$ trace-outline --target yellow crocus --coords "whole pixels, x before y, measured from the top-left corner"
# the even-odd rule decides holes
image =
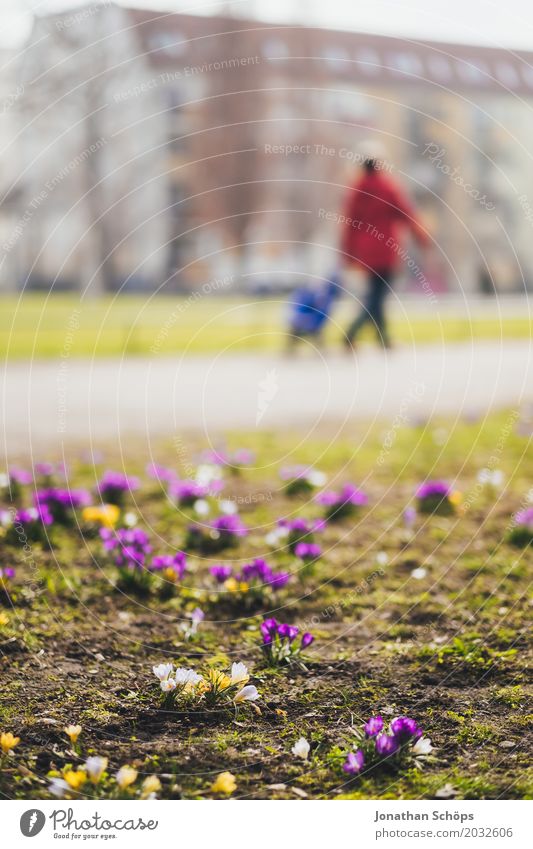
[[[213,689],[215,689],[219,691],[224,690],[231,686],[232,682],[230,676],[219,670],[210,669],[208,675],[208,680],[211,685]]]
[[[462,500],[463,497],[461,492],[457,491],[453,491],[448,497],[449,502],[455,507],[461,504]]]
[[[64,780],[66,781],[70,788],[74,790],[78,790],[87,780],[87,773],[83,770],[79,769],[75,771],[73,770],[67,770],[63,775]]]
[[[0,736],[0,744],[3,754],[8,754],[20,741],[20,737],[16,737],[10,732],[3,732]]]
[[[236,789],[237,785],[235,777],[231,772],[222,772],[217,777],[211,788],[211,792],[219,794],[230,795]]]
[[[116,774],[116,779],[119,786],[121,790],[125,789],[135,782],[138,774],[137,770],[133,768],[128,765],[123,765]]]
[[[159,779],[156,775],[153,775],[146,777],[142,784],[142,789],[141,798],[146,798],[160,791],[162,786]]]
[[[98,523],[107,528],[114,528],[120,516],[120,510],[117,505],[109,504],[104,504],[100,506],[90,506],[83,509],[82,514],[83,521],[90,523]]]
[[[238,592],[239,588],[239,584],[235,578],[231,577],[226,580],[224,584],[225,587],[228,591],[233,593]]]
[[[175,570],[171,568],[167,568],[163,570],[162,574],[164,578],[168,581],[172,583],[176,583],[177,579],[177,574]]]

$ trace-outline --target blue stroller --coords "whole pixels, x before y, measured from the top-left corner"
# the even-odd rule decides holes
[[[316,288],[306,285],[297,288],[292,294],[289,309],[289,334],[288,346],[291,351],[298,340],[309,337],[320,344],[322,331],[329,317],[333,305],[342,292],[336,274],[333,278]]]

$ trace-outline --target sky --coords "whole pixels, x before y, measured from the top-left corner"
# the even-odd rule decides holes
[[[203,0],[117,0],[120,5],[204,14],[226,12],[230,9],[233,14],[245,17],[256,17],[269,21],[300,23],[389,35],[457,42],[482,44],[509,48],[533,50],[533,20],[531,0],[485,0],[327,0],[229,0],[214,2]],[[88,0],[84,3],[69,0],[0,0],[0,47],[16,48],[23,43],[31,27],[32,13],[38,14],[86,5],[95,5],[99,0]]]

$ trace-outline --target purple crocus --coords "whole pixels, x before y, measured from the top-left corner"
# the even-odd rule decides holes
[[[398,741],[401,744],[412,738],[416,739],[422,735],[422,732],[419,728],[416,721],[409,717],[401,716],[392,720],[391,725],[391,730],[394,736]]]
[[[515,514],[514,519],[516,525],[524,528],[533,530],[533,507],[529,507]]]
[[[290,532],[300,532],[303,534],[311,532],[312,526],[310,521],[302,517],[297,517],[293,519],[287,519],[283,518],[278,521],[278,526],[286,529]]]
[[[177,475],[173,470],[169,468],[156,463],[149,463],[146,468],[146,473],[150,478],[168,483],[176,479]]]
[[[105,551],[115,552],[115,563],[118,567],[130,570],[143,567],[147,556],[152,550],[148,535],[141,528],[119,528],[115,531],[107,528],[101,528],[99,532]]]
[[[11,467],[9,470],[9,478],[11,482],[14,482],[20,485],[26,485],[32,483],[33,479],[31,473],[25,470],[18,467]]]
[[[328,491],[324,491],[318,494],[315,498],[315,502],[323,506],[329,507],[337,505],[339,497],[335,491],[330,490]]]
[[[15,577],[15,572],[14,568],[10,567],[0,567],[0,582],[4,580],[10,580]]]
[[[210,566],[209,572],[215,579],[219,583],[224,583],[232,574],[232,567],[220,564]]]
[[[153,557],[150,565],[149,570],[153,572],[163,572],[166,578],[170,578],[174,581],[181,581],[186,569],[186,556],[184,552],[179,551],[174,555],[160,555]]]
[[[231,457],[231,464],[237,466],[242,466],[251,465],[255,458],[255,454],[250,450],[245,448],[241,448],[236,450]]]
[[[202,485],[191,479],[186,480],[171,480],[169,487],[169,495],[181,506],[191,506],[196,501],[209,496],[210,490],[208,486]]]
[[[22,509],[17,512],[14,518],[14,524],[21,523],[25,528],[31,525],[35,522],[39,522],[47,526],[53,524],[53,517],[48,508],[47,504],[42,504],[35,508]]]
[[[449,483],[443,480],[429,480],[420,485],[417,489],[415,495],[419,500],[423,500],[427,498],[447,498],[451,493],[451,487]]]
[[[288,624],[284,623],[279,625],[277,630],[279,635],[282,639],[286,638],[291,642],[295,639],[299,632],[299,628],[296,626],[292,626]]]
[[[301,641],[301,649],[305,649],[311,645],[314,641],[315,637],[309,632],[305,632],[302,636]]]
[[[379,715],[369,718],[364,726],[364,730],[368,738],[369,737],[374,737],[382,731],[383,727],[383,718]]]
[[[364,766],[364,753],[360,749],[353,753],[348,754],[345,762],[342,767],[345,772],[350,775],[357,775],[361,771]]]
[[[260,627],[263,639],[262,648],[271,665],[291,664],[300,654],[304,650],[314,642],[314,636],[306,631],[297,642],[296,639],[301,631],[298,627],[287,623],[280,623],[272,617],[263,621]]]
[[[345,484],[340,493],[340,499],[341,503],[348,503],[357,506],[366,506],[368,503],[368,496],[359,488],[351,484]]]
[[[273,590],[278,590],[283,588],[290,581],[291,575],[286,572],[280,572],[276,573],[272,572],[270,577],[267,582]]]
[[[278,629],[278,621],[272,617],[267,619],[262,622],[260,628],[263,639],[263,643],[266,645],[272,643]]]
[[[34,467],[35,473],[38,475],[46,478],[50,478],[54,473],[54,467],[52,463],[46,462],[37,462]]]
[[[263,558],[257,558],[250,563],[244,565],[239,575],[237,576],[238,580],[250,583],[258,583],[269,586],[274,590],[283,588],[291,577],[289,573],[283,572],[275,572]]]
[[[44,489],[37,490],[34,496],[34,504],[38,511],[46,510],[53,520],[61,524],[68,524],[71,518],[72,510],[89,505],[91,502],[91,495],[85,490],[58,489],[60,488],[49,487]]]
[[[230,537],[243,537],[247,535],[247,529],[240,518],[237,514],[221,515],[210,523],[211,528],[221,534]]]
[[[321,546],[316,543],[300,542],[296,544],[294,551],[295,555],[304,561],[310,561],[318,559],[321,556],[322,552]]]
[[[114,504],[120,506],[123,504],[126,494],[139,488],[140,483],[138,477],[128,476],[119,472],[107,470],[97,485],[97,491],[104,502]]]
[[[400,746],[398,739],[394,736],[383,733],[377,735],[375,739],[376,751],[381,757],[388,757],[395,754],[398,750]]]
[[[330,519],[335,519],[342,518],[352,513],[358,509],[368,504],[368,496],[360,489],[352,484],[346,483],[340,491],[323,491],[316,496],[315,501],[326,508],[326,516]]]
[[[223,466],[229,464],[229,455],[222,449],[211,449],[203,452],[200,457],[201,462],[214,465]]]

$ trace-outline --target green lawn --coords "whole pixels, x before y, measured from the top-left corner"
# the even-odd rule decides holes
[[[3,358],[17,359],[60,356],[63,350],[73,356],[112,356],[149,354],[154,345],[159,354],[187,351],[198,353],[224,349],[253,350],[276,349],[283,345],[287,310],[285,299],[246,301],[234,298],[125,296],[81,301],[76,295],[45,296],[40,294],[24,294],[21,298],[10,296],[3,299],[0,315],[0,352]],[[454,318],[446,308],[440,312],[438,306],[430,313],[417,310],[409,317],[395,315],[392,319],[392,336],[399,342],[416,342],[461,341],[472,339],[528,338],[531,334],[531,324],[526,314],[500,317],[484,315],[474,319],[465,316]],[[336,308],[333,322],[328,329],[327,340],[335,343],[354,312],[353,304],[344,302]]]
[[[198,462],[204,441],[188,441],[178,470],[175,440],[147,445],[128,443],[125,455],[108,446],[104,465],[90,466],[85,455],[69,457],[70,485],[93,488],[106,467],[139,475],[142,485],[126,500],[125,511],[134,510],[157,555],[187,550],[187,568],[182,582],[165,584],[156,574],[149,583],[132,583],[144,570],[120,575],[103,548],[90,520],[78,511],[75,523],[48,527],[48,543],[31,538],[28,555],[19,532],[1,528],[0,563],[16,570],[0,597],[0,648],[3,660],[0,729],[21,738],[11,757],[0,758],[0,797],[48,800],[50,779],[82,769],[88,755],[103,755],[110,763],[98,787],[87,781],[67,799],[116,796],[115,771],[129,763],[140,777],[123,795],[138,799],[144,776],[159,775],[161,799],[196,799],[217,796],[212,783],[222,771],[234,774],[236,798],[436,799],[447,787],[457,799],[533,798],[531,746],[532,690],[528,670],[531,660],[530,549],[510,544],[509,530],[512,514],[525,505],[533,468],[529,440],[510,411],[482,421],[440,421],[438,426],[400,427],[386,452],[382,427],[351,426],[349,435],[315,435],[303,443],[298,432],[229,434],[229,448],[248,447],[256,452],[255,466],[236,475],[226,472],[223,499],[233,499],[249,532],[234,548],[211,554],[200,553],[189,537],[189,523],[199,518],[190,506],[177,509],[143,467],[154,459],[182,473]],[[351,481],[368,493],[368,507],[330,522],[315,538],[322,548],[322,557],[307,572],[285,543],[265,540],[281,517],[316,519],[324,514],[309,494],[288,496],[277,474],[287,459],[317,466],[329,476],[328,489]],[[245,662],[260,693],[259,714],[248,707],[237,716],[231,705],[216,709],[186,703],[165,707],[151,666],[163,661],[194,670],[226,669],[233,660]],[[423,771],[406,761],[367,767],[352,779],[341,769],[347,753],[357,746],[352,729],[373,715],[414,717],[436,747]],[[261,650],[260,624],[270,614],[316,636],[303,665],[271,667]],[[247,588],[215,585],[209,567],[221,562],[237,570],[257,556],[293,576],[276,594],[267,587],[251,599]],[[463,496],[454,514],[413,516],[411,531],[405,525],[404,511],[421,479],[446,477]],[[502,490],[478,484],[478,471],[489,465],[505,474]],[[197,605],[206,615],[195,637],[185,637],[182,626]],[[312,747],[307,761],[295,757],[291,749],[302,735]],[[70,722],[83,727],[74,751],[63,730]],[[32,487],[24,485],[17,507],[31,503]],[[210,495],[211,518],[220,513],[218,498]]]

